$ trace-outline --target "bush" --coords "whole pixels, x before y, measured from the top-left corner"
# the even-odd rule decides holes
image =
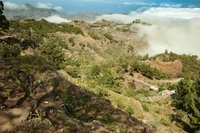
[[[119,85],[114,78],[110,72],[104,72],[103,75],[98,77],[97,80],[98,84],[103,85],[105,87],[111,88],[115,88],[119,86]]]
[[[185,129],[191,132],[198,131],[200,130],[200,94],[200,77],[192,81],[190,78],[186,78],[178,83],[179,84],[174,87],[176,91],[175,95],[173,98],[174,103],[175,107],[179,110],[181,110],[187,113],[188,115],[189,121],[183,122],[186,124],[191,128],[189,129]]]
[[[130,115],[132,115],[134,112],[133,108],[129,106],[128,106],[125,111],[127,113]]]
[[[90,32],[89,33],[90,37],[91,37],[96,40],[100,40],[101,39],[97,33],[92,31]]]
[[[105,33],[104,36],[111,41],[113,40],[113,36],[107,33]]]
[[[150,110],[149,104],[145,102],[142,102],[142,106],[144,111],[149,112]]]
[[[104,85],[108,87],[112,87],[114,84],[114,80],[111,74],[109,73],[104,73],[100,78],[99,76],[98,82],[99,84]]]
[[[90,76],[95,77],[99,76],[100,72],[101,74],[101,69],[98,65],[94,65],[93,67],[92,65],[90,72]]]
[[[71,37],[67,40],[72,44],[72,47],[76,46],[75,45],[74,39],[75,38]]]
[[[12,45],[10,45],[2,43],[1,45],[0,43],[0,58],[2,59],[11,57],[15,57],[19,55],[20,55],[22,49],[21,48],[18,44]]]
[[[170,78],[171,76],[171,75],[164,73],[155,68],[153,68],[148,65],[136,62],[134,62],[131,69],[132,69],[132,71],[140,72],[142,74],[147,77],[151,79],[163,79]]]
[[[20,56],[7,59],[6,58],[6,62],[13,66],[13,68],[23,71],[27,72],[28,71],[41,71],[41,72],[49,70],[53,70],[57,67],[55,65],[47,61],[46,60],[46,59],[40,56],[24,55],[26,56]]]
[[[65,44],[57,38],[49,38],[47,41],[40,45],[38,49],[44,57],[45,57],[50,61],[54,62],[57,66],[59,68],[63,68],[65,63],[65,59],[64,54],[62,51],[62,47],[63,48]]]
[[[75,78],[79,78],[80,77],[79,72],[80,74],[79,69],[78,67],[72,67],[70,68],[66,68],[66,72],[72,77]]]
[[[169,58],[167,58],[163,61],[171,61],[180,60],[183,64],[183,75],[196,76],[198,76],[198,73],[200,73],[200,69],[199,68],[200,64],[200,60],[199,60],[198,56],[194,55],[184,55],[186,54],[180,55],[176,54],[172,52],[171,52],[167,55],[169,55]]]
[[[23,31],[29,30],[31,28],[37,33],[35,34],[39,34],[41,36],[48,37],[48,33],[62,32],[78,34],[84,35],[83,31],[78,27],[73,26],[75,25],[65,24],[58,24],[50,23],[45,20],[36,21],[32,20],[25,20],[25,22],[13,21],[11,21],[11,25],[10,26],[16,30],[20,32]]]
[[[124,95],[125,95],[129,97],[133,97],[134,95],[134,90],[133,92],[134,88],[127,88],[125,91]]]
[[[126,107],[125,106],[123,102],[119,99],[116,101],[116,103],[118,107],[118,108],[122,109]]]
[[[5,30],[9,29],[9,23],[4,15],[3,16],[4,5],[2,1],[0,1],[0,30]]]

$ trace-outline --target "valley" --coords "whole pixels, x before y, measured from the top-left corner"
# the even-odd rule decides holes
[[[97,21],[92,23],[77,20],[66,23],[55,24],[44,20],[22,19],[20,20],[9,20],[9,29],[5,30],[1,29],[0,34],[0,115],[0,132],[47,132],[53,132],[102,133],[112,132],[117,133],[180,133],[189,132],[177,119],[187,124],[190,117],[186,112],[178,112],[175,103],[175,98],[179,91],[179,86],[187,84],[187,88],[191,87],[194,81],[198,81],[200,61],[197,56],[183,54],[179,55],[175,53],[167,51],[164,53],[152,56],[140,54],[149,47],[148,42],[145,37],[141,38],[138,34],[138,25],[150,25],[148,23],[136,20],[128,24],[116,23],[104,20]],[[198,116],[196,126],[188,128],[191,131],[198,131]],[[191,77],[190,83],[181,84],[187,77]],[[199,95],[195,91],[194,96]],[[179,118],[176,114],[181,115]]]

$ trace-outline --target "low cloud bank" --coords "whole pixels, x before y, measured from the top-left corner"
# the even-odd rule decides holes
[[[26,9],[26,6],[21,4],[18,4],[10,2],[4,2],[4,5],[5,9],[11,9],[9,10],[20,9]]]
[[[112,14],[99,16],[97,19],[98,20],[104,19],[110,21],[121,23],[126,23],[124,24],[131,23],[133,20],[138,19],[148,22],[152,24],[151,26],[139,25],[136,26],[140,29],[138,33],[140,37],[145,37],[147,40],[149,44],[149,48],[145,51],[142,52],[144,53],[148,53],[151,55],[153,55],[164,52],[167,48],[168,51],[172,51],[181,54],[194,54],[200,56],[200,8],[162,8],[158,7],[156,8],[151,8],[146,10],[142,12],[133,12],[127,15],[121,14]]]
[[[50,3],[44,3],[38,2],[36,5],[37,8],[52,9],[52,6],[54,6]]]
[[[63,7],[54,5],[51,3],[45,3],[40,2],[36,3],[35,7],[38,8],[49,9],[53,9],[59,11],[63,10]],[[20,9],[27,9],[26,5],[22,4],[12,3],[14,2],[6,2],[8,1],[4,2],[5,9],[13,10]]]
[[[70,22],[70,20],[63,18],[58,15],[53,15],[46,18],[42,18],[44,19],[48,21],[48,22],[55,23],[66,23]]]

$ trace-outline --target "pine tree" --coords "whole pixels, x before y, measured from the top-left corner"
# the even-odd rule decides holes
[[[200,131],[200,78],[196,79],[197,80],[192,80],[188,78],[187,78],[179,82],[178,86],[176,86],[176,93],[174,98],[174,102],[177,109],[186,112],[188,115],[189,120],[187,123],[190,128],[189,130],[194,132],[196,131]]]
[[[4,5],[2,1],[0,1],[0,30],[5,30],[9,29],[9,23],[4,15],[3,16]]]

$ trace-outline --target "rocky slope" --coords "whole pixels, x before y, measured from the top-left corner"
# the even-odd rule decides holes
[[[171,77],[166,76],[167,69],[177,73],[182,72],[182,65],[185,66],[179,58],[166,58],[161,55],[154,58],[139,56],[137,53],[148,47],[146,40],[137,36],[138,30],[136,24],[147,24],[140,21],[134,22],[130,24],[121,24],[109,22],[104,20],[93,23],[88,23],[81,21],[73,21],[70,23],[56,24],[50,23],[44,20],[39,21],[29,20],[22,20],[18,21],[10,21],[10,31],[1,31],[0,42],[0,115],[0,130],[7,132],[83,132],[120,132],[124,133],[157,132],[183,132],[171,118],[175,113],[170,94],[165,97],[159,96],[164,93],[169,92],[173,92],[171,85],[181,80],[174,75]],[[176,62],[172,65],[175,60],[179,60],[178,66]],[[198,68],[196,64],[193,68]]]
[[[52,65],[44,61],[41,62],[42,58],[37,56],[23,56],[12,59],[2,61],[0,65],[1,70],[0,75],[0,85],[1,91],[0,108],[1,106],[0,115],[1,116],[0,125],[1,132],[3,131],[10,130],[16,132],[81,132],[118,132],[154,132],[151,128],[141,122],[118,109],[112,106],[109,100],[99,97],[69,82],[57,73]],[[23,67],[26,67],[27,72]]]
[[[40,47],[41,43],[45,43],[52,36],[56,36],[65,41],[65,45],[62,50],[67,58],[71,57],[73,61],[77,60],[80,64],[84,56],[77,56],[81,53],[86,53],[89,55],[95,55],[91,59],[100,61],[97,59],[108,60],[105,58],[113,56],[113,52],[109,52],[103,56],[102,54],[105,53],[115,47],[117,51],[123,47],[125,48],[119,56],[128,53],[132,54],[136,52],[128,52],[128,48],[135,39],[131,39],[128,43],[130,44],[122,44],[127,40],[115,41],[115,37],[111,38],[113,36],[105,35],[108,30],[104,31],[95,29],[96,34],[101,38],[96,38],[93,34],[94,30],[91,29],[87,30],[87,26],[91,27],[88,23],[85,27],[83,23],[76,23],[76,26],[83,28],[83,33],[73,26],[69,27],[66,25],[55,25],[60,28],[67,26],[66,32],[58,32],[60,29],[55,32],[45,30],[44,35],[41,29],[34,29],[35,26],[45,23],[46,27],[53,26],[47,22],[42,22],[42,23],[31,20],[28,21],[12,21],[10,30],[5,32],[1,32],[0,41],[1,39],[0,78],[0,132],[20,132],[24,133],[29,132],[78,132],[82,133],[111,132],[120,132],[141,133],[146,132],[150,133],[156,131],[151,126],[145,124],[128,113],[123,111],[117,107],[114,107],[109,98],[105,99],[100,93],[98,94],[94,93],[76,85],[69,81],[65,75],[69,75],[69,71],[64,71],[64,75],[59,72],[58,69],[57,64],[49,58],[41,53]],[[64,69],[69,70],[69,66],[74,64],[67,64]],[[113,29],[109,32],[112,34],[115,32]],[[71,37],[73,37],[73,41],[69,41]],[[26,27],[32,27],[31,30]],[[96,49],[96,55],[93,54]],[[58,53],[54,53],[56,58],[57,54]],[[74,56],[69,56],[70,53]],[[92,46],[86,46],[90,44]],[[20,26],[15,26],[19,24]]]

